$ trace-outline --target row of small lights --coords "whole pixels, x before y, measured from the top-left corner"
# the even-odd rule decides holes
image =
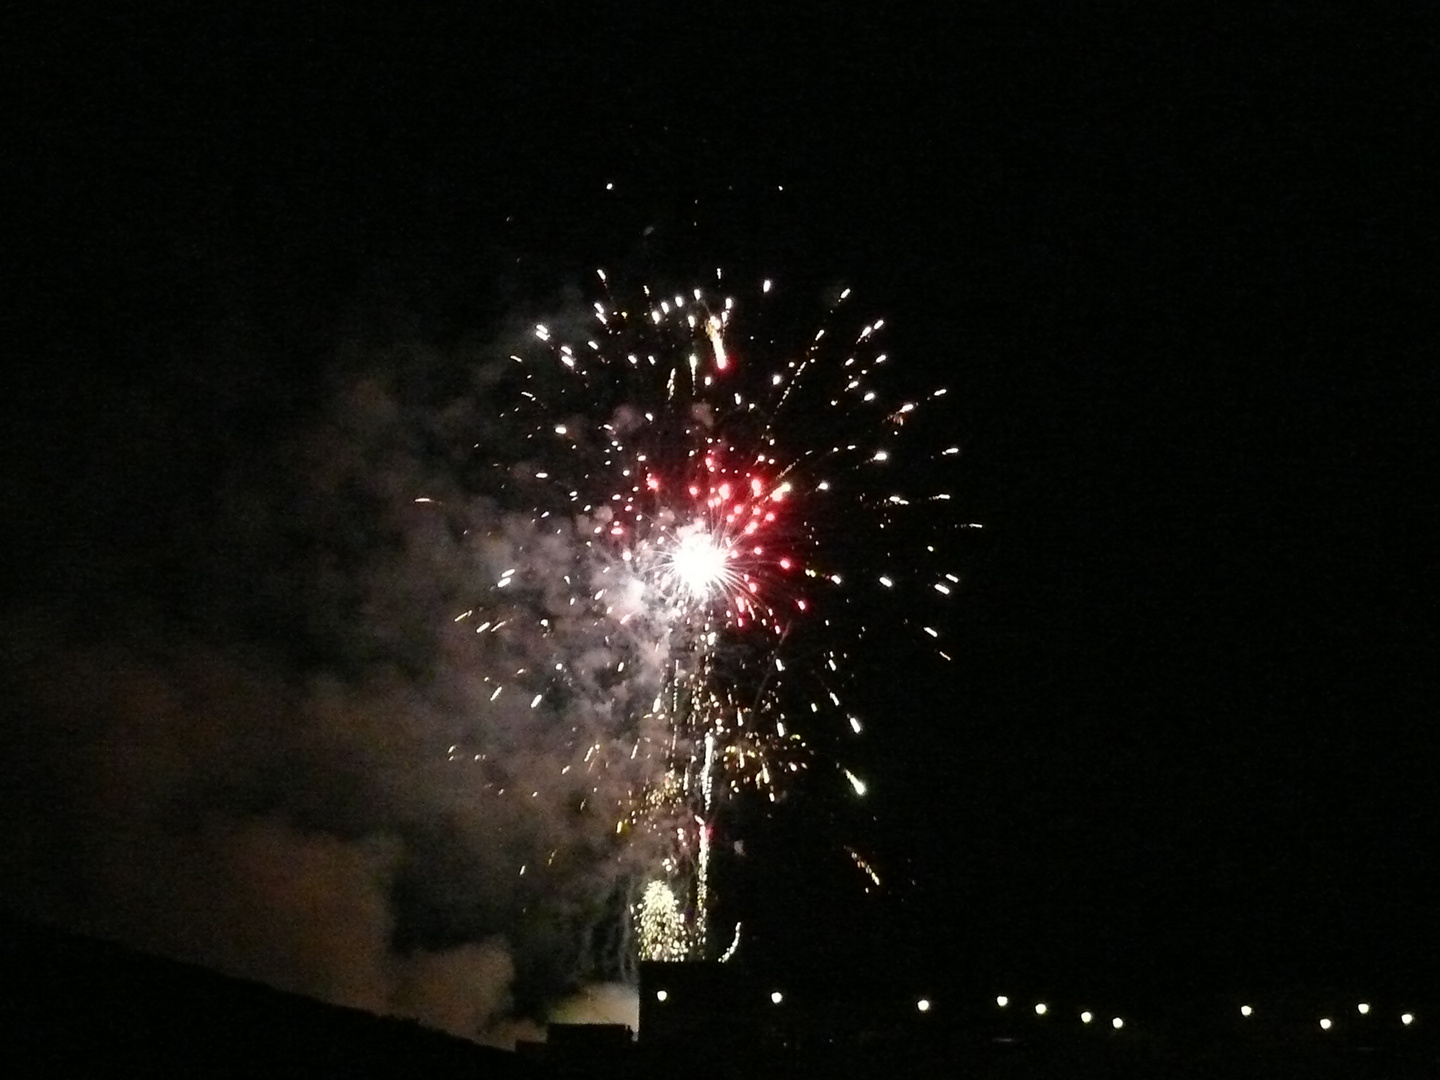
[[[1095,1019],[1094,1014],[1088,1010],[1084,1010],[1079,1015],[1082,1023],[1089,1025]],[[1123,1017],[1116,1016],[1111,1019],[1112,1029],[1119,1030],[1126,1026]],[[1035,1013],[1039,1016],[1045,1016],[1049,1011],[1048,1005],[1043,1002],[1035,1004]],[[1010,1003],[1008,996],[1001,995],[996,998],[997,1007],[1006,1008]]]
[[[1414,1013],[1406,1012],[1400,1016],[1401,1023],[1406,1026],[1412,1025],[1415,1020]],[[1362,1015],[1368,1015],[1371,1011],[1371,1007],[1368,1003],[1362,1002],[1357,1004],[1357,1012]],[[1330,1030],[1333,1025],[1329,1017],[1320,1019],[1319,1024],[1322,1030]],[[1253,1011],[1249,1005],[1242,1007],[1242,1016],[1251,1016]]]
[[[933,1006],[930,999],[921,997],[916,1002],[916,1008],[921,1014],[930,1012]],[[777,989],[771,992],[769,1001],[778,1006],[784,1002],[783,992]],[[1039,1002],[1033,1007],[1037,1016],[1046,1016],[1050,1009],[1045,1002]],[[1088,1025],[1094,1021],[1094,1014],[1087,1009],[1078,1014],[1081,1022]],[[1406,1026],[1412,1025],[1416,1019],[1414,1013],[1406,1012],[1400,1016],[1401,1023]],[[1239,1007],[1242,1017],[1249,1018],[1255,1014],[1252,1005],[1246,1004]],[[1006,995],[998,995],[995,1000],[998,1008],[1007,1008],[1011,1001]],[[1112,1029],[1121,1030],[1126,1024],[1122,1017],[1116,1016],[1111,1019]],[[655,997],[658,1002],[663,1003],[668,1000],[669,995],[667,990],[661,989],[656,991]],[[1357,1004],[1357,1012],[1362,1015],[1368,1015],[1371,1011],[1371,1006],[1365,1002]],[[1331,1030],[1334,1021],[1327,1017],[1320,1019],[1319,1024],[1322,1030]]]
[[[931,1011],[933,1004],[930,999],[922,997],[916,1001],[916,1010],[923,1014]],[[773,990],[770,995],[771,1003],[778,1006],[784,1002],[784,994],[779,990]],[[668,990],[660,989],[655,992],[655,999],[662,1004],[669,999]],[[1118,1030],[1124,1027],[1124,1019],[1117,1016],[1111,1020],[1112,1027]],[[1038,1003],[1035,1007],[1036,1015],[1045,1015],[1048,1011],[1048,1006],[1044,1003]],[[1080,1014],[1082,1022],[1088,1024],[1095,1018],[1091,1012],[1085,1011]],[[1003,1008],[1009,1004],[1009,999],[1003,995],[996,998],[997,1005]]]
[[[771,1003],[777,1005],[783,1003],[784,999],[784,994],[779,990],[774,990],[770,995]],[[663,1003],[667,1001],[669,997],[668,991],[664,989],[660,989],[655,992],[655,997],[658,1002]],[[930,1004],[928,1001],[922,1001],[920,1008],[920,1012],[928,1011]]]
[[[1407,1027],[1413,1024],[1416,1018],[1412,1012],[1406,1012],[1400,1015],[1401,1023]],[[1040,1002],[1035,1005],[1034,1010],[1038,1016],[1045,1016],[1049,1011],[1047,1003]],[[1255,1014],[1252,1005],[1246,1004],[1239,1007],[1242,1017],[1249,1018]],[[1368,1015],[1371,1011],[1370,1003],[1362,1002],[1357,1004],[1357,1012],[1362,1015]],[[1333,1026],[1333,1022],[1329,1017],[1320,1018],[1319,1025],[1322,1030],[1330,1030]],[[1003,994],[996,997],[996,1005],[1002,1009],[1009,1005],[1009,998]],[[1080,1012],[1080,1020],[1087,1025],[1095,1018],[1089,1010]],[[1122,1018],[1117,1016],[1112,1019],[1111,1024],[1117,1030],[1123,1028],[1124,1022]],[[922,1000],[920,1004],[922,1012],[928,1010],[930,1002]]]

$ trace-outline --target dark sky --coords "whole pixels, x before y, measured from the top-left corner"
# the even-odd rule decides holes
[[[184,593],[194,579],[179,552],[228,475],[320,402],[334,357],[358,326],[405,327],[441,342],[481,333],[597,266],[682,276],[717,265],[803,282],[851,282],[891,325],[890,349],[920,381],[950,385],[962,458],[954,488],[965,518],[985,525],[955,548],[966,583],[948,617],[957,660],[942,668],[898,647],[872,655],[872,822],[827,824],[816,807],[757,835],[748,886],[760,925],[808,944],[947,968],[1221,982],[1285,977],[1422,979],[1440,958],[1429,857],[1440,837],[1436,787],[1435,365],[1423,326],[1437,229],[1425,149],[1435,118],[1433,21],[1348,19],[1263,3],[1241,20],[1161,18],[1124,4],[1102,17],[993,8],[969,18],[741,16],[727,5],[652,21],[595,8],[577,16],[133,16],[55,30],[19,48],[8,161],[4,512],[12,607],[57,597],[101,612]],[[898,889],[880,899],[836,899],[854,880],[785,853],[837,848],[851,827]]]

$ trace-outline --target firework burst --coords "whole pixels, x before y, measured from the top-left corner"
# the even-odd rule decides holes
[[[491,637],[527,621],[543,630],[521,654],[504,654],[513,676],[494,680],[493,694],[518,693],[534,708],[560,709],[577,694],[624,712],[623,737],[573,726],[580,806],[614,816],[614,834],[640,865],[635,918],[641,957],[671,959],[706,955],[710,851],[719,793],[751,786],[773,800],[780,779],[812,764],[811,735],[826,728],[854,738],[863,725],[842,697],[850,655],[865,627],[843,610],[856,585],[888,591],[917,584],[931,597],[948,595],[959,577],[939,566],[934,543],[883,558],[895,545],[897,516],[950,498],[945,492],[910,490],[936,471],[916,467],[956,448],[907,445],[917,410],[945,388],[908,400],[887,396],[881,319],[841,330],[848,289],[837,296],[822,328],[798,349],[786,350],[759,336],[772,283],[737,303],[718,271],[712,285],[662,294],[648,288],[622,298],[599,271],[597,296],[586,318],[563,326],[536,324],[491,388],[504,404],[501,439],[474,448],[475,462],[494,498],[526,521],[520,535],[491,540],[485,571],[508,562],[455,621]],[[944,657],[940,631],[909,605],[900,619]],[[629,784],[590,782],[627,759]],[[856,797],[866,794],[865,781],[836,761],[835,767]],[[866,861],[850,853],[867,880],[879,881]]]

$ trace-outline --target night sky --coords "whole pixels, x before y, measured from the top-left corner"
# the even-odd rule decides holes
[[[213,531],[265,451],[319,414],[353,342],[394,334],[442,344],[488,339],[602,267],[635,277],[768,276],[814,294],[841,282],[889,326],[888,349],[916,386],[948,385],[959,463],[938,476],[976,530],[954,534],[961,586],[947,612],[948,666],[903,639],[874,644],[861,663],[869,731],[859,764],[873,786],[863,810],[805,782],[771,816],[747,810],[745,850],[721,896],[752,923],[765,962],[886,981],[912,972],[982,992],[997,978],[1218,986],[1294,980],[1426,985],[1440,959],[1431,856],[1440,837],[1436,784],[1435,360],[1421,314],[1433,282],[1434,185],[1423,165],[1436,118],[1434,22],[1327,18],[1287,4],[1260,4],[1242,20],[1160,18],[1123,4],[1100,16],[996,8],[932,21],[829,14],[746,16],[726,5],[650,19],[593,8],[577,16],[132,16],[55,28],[15,47],[7,159],[3,505],[7,678],[48,655],[24,642],[38,610],[69,647],[181,624],[197,640],[255,643],[258,607],[230,603],[208,623],[195,593],[285,543],[271,535],[246,553],[214,552]],[[7,824],[41,821],[56,778],[12,764],[53,743],[45,712],[25,705],[6,714]],[[888,887],[867,897],[843,853],[848,843],[869,853]],[[6,899],[28,911],[27,876],[10,873]],[[32,877],[48,840],[19,836]]]

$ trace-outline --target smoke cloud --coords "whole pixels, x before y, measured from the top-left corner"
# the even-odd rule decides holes
[[[205,502],[218,507],[181,536],[161,536],[164,604],[138,587],[95,608],[34,604],[7,617],[0,666],[5,714],[0,744],[0,898],[12,911],[340,1004],[410,1017],[457,1035],[508,1044],[559,1004],[559,1017],[636,1021],[624,917],[632,871],[652,855],[633,837],[616,835],[619,812],[645,784],[662,731],[645,726],[669,646],[633,586],[586,543],[597,519],[583,514],[541,520],[507,507],[507,478],[486,448],[513,438],[490,395],[502,371],[455,357],[404,349],[351,369],[322,415],[231,474]],[[572,599],[609,590],[604,619]]]

